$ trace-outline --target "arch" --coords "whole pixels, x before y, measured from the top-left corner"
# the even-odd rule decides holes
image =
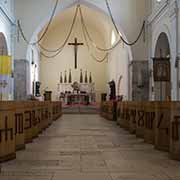
[[[166,34],[167,33],[161,32],[157,40],[154,54],[156,58],[157,57],[160,57],[162,55],[164,57],[170,56],[170,46],[168,38]],[[162,47],[163,51],[162,54],[160,54],[161,49]]]
[[[156,28],[153,33],[153,39],[152,43],[153,41],[152,48],[152,53],[153,57],[155,55],[156,47],[157,42],[159,38],[162,33],[166,34],[167,39],[168,39],[170,51],[171,49],[171,36],[169,28],[167,24],[163,24],[161,25],[156,27]]]
[[[170,49],[170,45],[167,34],[165,32],[161,32],[159,35],[158,40],[157,38],[154,54],[154,56],[158,58],[161,57],[170,57],[171,52]],[[169,82],[154,82],[155,96],[155,100],[159,100],[163,101],[171,98],[171,83]],[[164,51],[161,51],[162,50]],[[171,70],[171,67],[170,68]],[[170,75],[171,77],[171,74]]]
[[[8,51],[7,42],[5,36],[1,31],[0,34],[0,55],[8,55]]]

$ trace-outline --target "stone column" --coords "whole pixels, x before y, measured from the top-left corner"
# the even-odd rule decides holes
[[[26,60],[23,59],[19,60],[14,60],[14,99],[17,100],[26,100],[28,95],[28,83],[29,79],[28,81],[29,67],[29,62]]]

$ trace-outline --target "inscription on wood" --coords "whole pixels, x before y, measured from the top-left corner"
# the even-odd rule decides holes
[[[24,121],[23,123],[24,118],[23,120],[24,116],[23,118],[23,113],[16,113],[15,116],[15,135],[18,134],[23,134],[24,132]]]
[[[34,109],[31,113],[31,117],[33,126],[36,126],[38,124],[35,111]]]
[[[152,130],[153,128],[153,126],[156,116],[155,112],[146,112],[145,115],[146,120],[145,123],[146,121],[145,126],[146,128]]]
[[[137,115],[138,113],[138,121],[137,122],[139,127],[144,127],[145,123],[144,121],[145,113],[143,110],[138,110]]]
[[[159,117],[158,118],[158,123],[157,127],[158,129],[166,132],[166,135],[169,135],[169,128],[166,122],[166,120],[167,116],[166,118],[164,113],[161,113]]]
[[[136,124],[136,116],[137,114],[135,109],[131,109],[130,112],[130,118],[132,119],[132,123],[135,124]]]
[[[25,130],[26,130],[30,129],[32,126],[32,120],[31,111],[25,111],[25,123],[26,121]]]
[[[180,140],[180,136],[179,132],[180,132],[179,130],[180,126],[180,116],[174,116],[174,121],[172,123],[172,139],[175,141],[179,141]]]
[[[13,128],[8,128],[8,118],[9,117],[5,116],[4,124],[4,128],[2,129],[0,129],[0,142],[2,142],[2,135],[4,132],[5,136],[5,141],[7,142],[9,138],[7,137],[10,137],[10,140],[13,140]]]

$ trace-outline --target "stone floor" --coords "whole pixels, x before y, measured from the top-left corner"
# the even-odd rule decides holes
[[[167,153],[161,152],[153,149],[153,146],[143,143],[143,140],[139,139],[125,131],[121,129],[113,122],[106,121],[97,115],[65,115],[57,121],[38,138],[32,144],[28,144],[26,150],[17,153],[17,159],[6,163],[2,164],[2,172],[0,175],[0,180],[180,180],[180,162],[170,160]]]

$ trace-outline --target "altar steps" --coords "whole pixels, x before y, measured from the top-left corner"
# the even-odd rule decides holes
[[[90,106],[69,106],[63,107],[62,111],[64,115],[65,114],[98,114],[99,112],[99,108],[96,106],[88,105]]]

